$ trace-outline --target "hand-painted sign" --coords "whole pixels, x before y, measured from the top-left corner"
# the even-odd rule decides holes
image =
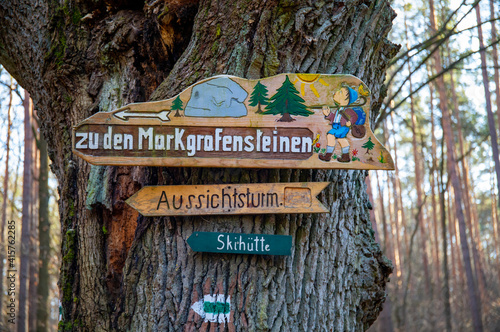
[[[187,241],[192,250],[198,252],[224,253],[243,254],[278,255],[291,255],[292,237],[287,235],[248,234],[229,233],[209,232],[195,232],[189,237]]]
[[[146,186],[129,198],[126,202],[144,216],[176,216],[199,215],[234,214],[297,213],[325,213],[330,212],[319,201],[316,197],[330,182],[305,182],[303,183],[279,183],[245,184],[206,185]]]
[[[73,152],[93,164],[111,165],[178,166],[272,168],[324,168],[379,169],[390,170],[394,168],[391,156],[375,137],[369,126],[370,92],[365,84],[355,77],[347,75],[293,74],[283,74],[259,80],[248,80],[231,76],[218,76],[203,80],[185,90],[173,98],[161,101],[131,104],[111,112],[100,112],[81,122],[73,130]]]
[[[191,307],[195,312],[203,318],[205,322],[230,323],[230,318],[231,308],[230,295],[226,296],[223,294],[219,294],[215,295],[204,295],[204,298],[194,303]]]

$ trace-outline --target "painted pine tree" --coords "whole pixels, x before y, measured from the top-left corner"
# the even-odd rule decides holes
[[[269,103],[268,94],[268,90],[266,86],[262,84],[261,84],[259,80],[258,82],[255,86],[251,95],[249,106],[257,106],[258,108],[256,112],[257,113],[262,113],[261,106],[262,105],[268,105]]]
[[[304,103],[305,101],[300,96],[298,91],[288,78],[287,75],[283,84],[271,98],[271,103],[266,106],[266,111],[262,114],[280,114],[283,116],[277,121],[282,122],[291,122],[296,120],[290,116],[293,115],[308,116],[315,113],[308,110]]]
[[[171,108],[172,111],[176,111],[174,117],[179,117],[181,116],[179,112],[183,110],[183,103],[179,96],[177,96],[177,97],[173,102]]]
[[[371,154],[371,152],[370,152],[375,146],[375,145],[372,141],[370,136],[368,140],[364,145],[363,143],[362,148],[366,148],[368,150],[364,153],[367,154]]]

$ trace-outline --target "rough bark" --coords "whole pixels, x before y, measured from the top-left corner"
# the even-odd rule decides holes
[[[378,200],[379,200],[378,204],[380,213],[380,218],[382,226],[382,232],[383,238],[381,242],[382,244],[382,251],[387,254],[389,251],[388,231],[387,228],[387,220],[385,208],[384,196],[381,185],[380,184],[380,174],[377,174],[376,178],[377,180]]]
[[[385,297],[385,284],[392,268],[374,241],[370,223],[365,183],[366,171],[323,171],[159,168],[121,167],[93,167],[72,155],[70,149],[70,129],[79,121],[98,111],[107,111],[130,102],[171,97],[199,79],[218,74],[231,74],[248,78],[259,78],[283,72],[312,72],[353,74],[364,80],[374,95],[372,121],[376,117],[384,91],[382,84],[388,62],[398,49],[385,39],[394,15],[386,1],[324,2],[253,1],[149,2],[145,4],[126,1],[88,2],[70,1],[59,7],[41,2],[34,7],[15,1],[0,4],[0,60],[25,88],[31,90],[41,119],[41,129],[48,142],[53,169],[59,181],[61,222],[63,234],[63,257],[60,282],[63,311],[62,330],[217,330],[225,327],[206,322],[189,309],[193,303],[207,294],[231,295],[231,322],[225,326],[231,330],[325,330],[352,331],[366,329],[378,316]],[[188,218],[144,218],[124,204],[124,200],[145,184],[199,184],[268,181],[333,181],[320,197],[332,212],[325,215],[303,215]],[[240,255],[219,255],[192,253],[185,241],[192,231],[220,231],[289,234],[295,238],[291,257],[272,257]],[[29,41],[14,39],[12,30],[31,36]],[[21,55],[25,53],[31,59],[29,67]],[[23,20],[23,16],[30,17],[29,27]]]
[[[365,181],[367,188],[367,192],[369,203],[369,208],[370,218],[374,235],[375,240],[380,243],[379,233],[377,228],[377,224],[374,206],[373,207],[375,200],[374,201],[373,191],[371,186],[371,182],[370,171],[368,175],[365,179]],[[371,172],[372,176],[375,172]]]

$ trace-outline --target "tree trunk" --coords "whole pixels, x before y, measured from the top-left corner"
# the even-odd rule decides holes
[[[6,259],[6,247],[7,243],[5,240],[5,231],[7,223],[7,208],[8,194],[9,172],[10,141],[12,121],[11,117],[13,90],[13,80],[11,76],[10,81],[9,100],[7,110],[7,136],[5,150],[6,148],[5,170],[3,182],[3,192],[2,211],[0,229],[0,243],[2,244],[0,250],[0,277],[3,277],[0,281],[0,313],[4,313],[3,307],[4,297],[4,290],[3,286],[5,281],[4,274],[4,259]],[[0,321],[0,329],[6,329],[3,324],[4,322],[4,316]]]
[[[489,89],[489,79],[487,69],[486,52],[484,49],[484,45],[482,29],[482,23],[479,4],[478,3],[475,7],[477,23],[478,25],[478,37],[481,51],[480,50],[481,65],[481,69],[483,84],[485,95],[486,108],[487,114],[489,131],[491,139],[492,147],[492,152],[494,161],[495,169],[497,180],[497,189],[500,194],[500,162],[498,146],[498,139],[492,107],[491,100],[491,93]],[[498,100],[498,94],[497,97]]]
[[[284,113],[280,119],[276,121],[281,122],[290,122],[295,121],[295,119],[291,117],[289,113]]]
[[[377,228],[377,224],[375,212],[375,208],[374,206],[375,202],[371,185],[371,179],[370,175],[374,174],[373,171],[369,172],[366,178],[365,177],[365,182],[367,187],[367,191],[368,199],[370,204],[369,209],[370,218],[375,240],[380,243],[380,237]]]
[[[19,293],[19,308],[17,324],[17,331],[22,332],[27,331],[27,324],[29,280],[30,243],[31,208],[32,204],[32,158],[33,156],[32,145],[31,110],[32,106],[29,93],[25,90],[24,103],[24,154],[22,213],[22,225],[20,241],[20,259],[19,276],[20,280]]]
[[[484,301],[487,293],[486,290],[486,279],[482,267],[484,264],[482,261],[482,251],[480,241],[479,227],[475,227],[477,224],[472,211],[476,201],[472,199],[474,186],[470,186],[468,160],[467,156],[465,154],[465,149],[463,139],[461,120],[455,86],[453,71],[452,69],[450,72],[450,88],[452,95],[453,109],[452,113],[454,114],[457,123],[456,128],[459,143],[459,147],[461,158],[462,173],[461,177],[459,176],[460,181],[463,185],[464,198],[464,205],[467,216],[467,228],[469,229],[470,241],[474,263],[475,279],[478,282],[480,298]]]
[[[495,178],[494,174],[494,170],[491,166],[490,171],[490,193],[492,201],[491,216],[493,226],[493,230],[494,246],[496,254],[496,261],[498,278],[500,281],[500,232],[498,210],[498,197],[496,193]]]
[[[452,217],[453,213],[451,201],[451,188],[448,188],[448,194],[446,202],[447,206],[448,216],[448,227],[450,243],[451,263],[451,278],[453,283],[452,286],[453,289],[462,289],[462,284],[460,280],[461,270],[458,266],[461,263],[458,252],[456,249],[458,245],[458,238],[456,235],[455,223]]]
[[[443,76],[436,78],[436,83],[440,102],[439,104],[442,112],[443,130],[443,134],[446,144],[447,158],[448,174],[454,190],[456,215],[459,225],[460,240],[465,273],[466,275],[468,296],[474,329],[476,331],[483,331],[481,311],[481,305],[473,275],[471,263],[469,246],[467,241],[465,219],[462,208],[463,201],[461,188],[456,169],[456,162],[454,141],[451,123],[451,117],[448,109],[446,91]],[[433,0],[430,0],[430,18],[431,28],[434,33],[436,30],[436,22],[434,14],[434,7]],[[440,53],[435,51],[434,56],[436,72],[442,72],[442,65]]]
[[[408,78],[409,86],[411,118],[412,142],[412,150],[414,161],[415,183],[417,198],[417,208],[423,210],[418,215],[419,220],[417,221],[420,226],[420,248],[422,256],[422,261],[424,273],[425,289],[426,294],[431,294],[432,298],[432,293],[427,252],[427,244],[426,225],[424,224],[423,201],[423,177],[424,175],[421,169],[421,158],[422,154],[420,153],[417,141],[417,121],[415,111],[415,105],[412,93],[413,91],[412,78],[410,74]],[[409,44],[408,31],[406,19],[406,14],[405,17],[404,23],[405,27],[405,38],[407,42],[406,49],[410,48]],[[407,65],[408,73],[412,72],[409,60]]]
[[[435,134],[434,101],[434,94],[433,85],[429,84],[430,101],[429,104],[430,110],[431,132],[431,161],[430,174],[431,196],[432,217],[432,221],[434,226],[434,240],[435,244],[434,251],[434,261],[436,273],[436,284],[439,285],[441,280],[440,274],[439,247],[438,217],[437,216],[436,187],[436,182],[437,161],[436,163],[437,155],[436,157],[437,150]],[[446,230],[444,230],[444,234],[446,234]],[[441,208],[445,205],[440,205]]]
[[[379,331],[390,332],[394,330],[392,316],[393,308],[391,299],[388,295],[385,301],[383,309],[376,323],[368,331]],[[380,238],[377,229],[377,219],[372,208],[370,211],[370,218],[372,221],[372,225],[375,232],[375,240],[380,243]],[[370,180],[370,176],[367,176],[365,181],[367,185],[367,192],[370,202],[374,202],[373,197]],[[377,185],[380,190],[379,180],[377,175]],[[387,249],[383,249],[387,254],[392,252]],[[385,208],[382,205],[381,208]]]
[[[445,323],[446,331],[451,332],[452,330],[452,317],[450,299],[450,289],[448,261],[448,250],[446,224],[445,194],[446,189],[443,183],[443,171],[441,175],[438,179],[439,193],[441,233],[443,264],[442,262],[443,270],[443,288],[442,288],[444,308]],[[432,136],[434,139],[434,120],[433,113],[431,113]],[[451,253],[453,254],[453,243],[451,243],[451,231],[450,236]],[[432,92],[431,94],[431,102],[432,100]],[[441,154],[445,154],[443,150]]]
[[[496,96],[496,108],[498,125],[500,131],[500,75],[498,53],[496,44],[492,46],[492,57],[494,69],[495,92]],[[495,22],[496,14],[494,6],[494,0],[489,0],[490,9],[491,31],[491,40],[497,40],[497,35],[496,26]]]
[[[50,253],[50,231],[49,208],[49,200],[50,198],[48,182],[48,164],[47,143],[41,136],[39,142],[39,186],[39,222],[38,226],[39,252],[38,258],[39,262],[38,278],[39,280],[37,291],[37,303],[38,301],[36,316],[36,331],[41,332],[49,330],[49,316],[50,310],[49,297],[50,283],[49,264],[51,256]]]
[[[389,252],[388,245],[389,242],[388,239],[387,220],[385,208],[384,195],[382,188],[380,184],[380,175],[378,172],[376,177],[377,181],[377,187],[378,193],[380,217],[379,220],[381,221],[382,231],[383,238],[381,242],[382,244],[382,251],[386,254]]]
[[[397,142],[394,129],[394,114],[395,113],[391,112],[392,135],[393,139],[393,146],[392,146],[394,153],[395,173],[393,179],[394,204],[395,216],[395,252],[396,274],[396,292],[399,288],[399,284],[402,273],[402,253],[400,235],[400,225],[402,225],[403,209],[401,197],[401,192],[399,176],[399,171],[397,163],[398,154],[397,153]]]
[[[37,128],[36,119],[33,107],[31,113],[32,124],[31,128],[32,134],[32,149],[33,153],[32,158],[31,179],[32,177],[31,187],[32,193],[31,208],[30,229],[29,276],[28,323],[28,331],[36,331],[36,325],[37,297],[38,273],[39,266],[38,261],[38,189],[39,167],[39,153],[37,145],[37,136],[36,138]]]
[[[71,127],[96,111],[108,111],[131,102],[165,99],[203,78],[218,74],[231,74],[248,78],[258,78],[285,72],[349,73],[358,76],[371,88],[374,103],[371,118],[375,120],[384,92],[382,84],[388,62],[399,49],[385,39],[395,14],[386,1],[317,2],[311,7],[306,2],[216,1],[151,2],[144,5],[126,1],[70,1],[58,6],[40,1],[35,8],[13,1],[0,3],[0,60],[25,88],[31,90],[41,118],[41,130],[47,140],[54,171],[59,181],[61,226],[63,234],[62,262],[60,282],[62,305],[61,330],[95,331],[114,330],[234,330],[320,330],[353,331],[366,329],[377,317],[385,297],[385,285],[392,268],[374,241],[370,224],[364,171],[164,168],[91,166],[71,153]],[[270,181],[333,181],[320,197],[332,213],[320,215],[221,216],[213,217],[145,218],[139,215],[123,202],[144,185],[167,184],[202,184]],[[291,234],[294,240],[291,257],[276,257],[195,253],[186,245],[186,239],[195,231],[216,231]],[[207,294],[230,298],[230,319],[225,326],[205,321],[190,307]],[[17,38],[18,33],[33,38]]]

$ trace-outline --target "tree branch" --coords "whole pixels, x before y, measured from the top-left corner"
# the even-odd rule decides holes
[[[474,54],[480,52],[500,43],[500,39],[499,39],[477,50],[470,52],[464,54],[446,68],[445,68],[440,72],[436,74],[431,76],[427,81],[423,83],[416,89],[401,100],[398,104],[391,108],[389,106],[392,98],[388,100],[385,104],[386,105],[380,114],[375,124],[375,128],[392,112],[399,108],[407,99],[414,95],[424,87],[428,85],[428,84],[449,71],[455,69],[456,66],[465,59]],[[397,90],[400,91],[402,86]],[[386,110],[389,108],[389,111]],[[398,94],[396,93],[394,96]]]
[[[463,15],[453,27],[452,29],[447,29],[446,26],[447,24],[455,14],[462,6],[466,2],[464,1],[459,7],[458,9],[449,16],[446,22],[444,22],[440,30],[435,33],[435,34],[425,41],[409,49],[401,55],[391,61],[391,65],[394,64],[402,58],[409,54],[413,50],[423,46],[417,53],[417,54],[427,49],[432,45],[437,45],[431,51],[429,55],[416,67],[414,71],[420,68],[431,56],[439,47],[441,45],[453,35],[458,33],[453,32],[455,29],[462,21],[473,9],[474,7],[481,0],[476,0],[471,7],[468,12]],[[396,75],[404,66],[411,57],[408,57],[403,63],[395,72],[387,82],[386,85],[389,86]],[[434,41],[439,35],[447,30],[448,32],[440,39]],[[406,79],[403,84],[408,80]]]
[[[11,1],[0,1],[0,62],[9,73],[25,88],[29,90],[38,85],[42,82],[42,72],[44,57],[49,46],[48,30],[49,22],[49,3],[45,1],[35,1],[11,0]]]

